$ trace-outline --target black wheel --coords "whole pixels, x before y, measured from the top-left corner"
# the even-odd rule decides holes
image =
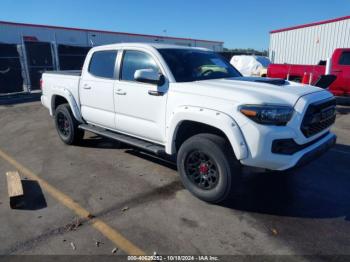
[[[79,129],[78,126],[79,124],[72,114],[69,104],[62,104],[57,107],[57,108],[55,112],[55,121],[56,129],[62,141],[66,144],[70,145],[74,144],[78,144],[80,142],[84,135],[84,130]]]
[[[197,197],[207,202],[214,203],[218,203],[223,201],[228,198],[238,184],[241,174],[241,165],[235,157],[234,153],[226,139],[216,135],[210,134],[200,134],[192,137],[185,141],[180,148],[177,158],[177,164],[179,173],[184,186],[193,194]]]

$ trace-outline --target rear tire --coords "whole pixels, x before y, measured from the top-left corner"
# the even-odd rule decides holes
[[[232,149],[228,141],[222,137],[212,134],[200,134],[192,137],[185,141],[180,148],[177,158],[177,164],[179,173],[184,186],[194,195],[200,199],[210,203],[217,203],[222,202],[228,198],[233,193],[235,188],[238,186],[241,174],[241,166],[236,158]]]
[[[55,112],[55,123],[56,129],[59,135],[59,136],[64,143],[68,145],[79,144],[83,138],[84,136],[84,130],[78,128],[79,124],[79,123],[75,118],[73,115],[71,110],[69,104],[62,104],[57,107],[57,108]]]

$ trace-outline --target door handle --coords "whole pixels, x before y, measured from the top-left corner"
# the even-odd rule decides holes
[[[92,87],[88,85],[84,85],[83,88],[84,89],[88,90],[92,89]]]
[[[166,93],[165,92],[155,91],[149,90],[148,93],[149,95],[156,96],[162,96]]]
[[[118,89],[115,93],[115,94],[120,95],[125,95],[128,94],[121,89]]]
[[[342,70],[333,70],[334,73],[338,73],[342,72]]]

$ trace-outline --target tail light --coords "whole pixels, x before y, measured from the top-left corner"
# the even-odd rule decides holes
[[[44,80],[40,79],[40,85],[41,91],[43,88],[43,81]]]

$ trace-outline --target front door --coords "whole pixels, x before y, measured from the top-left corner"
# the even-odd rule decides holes
[[[93,53],[88,67],[83,72],[82,79],[80,83],[80,99],[82,116],[88,123],[93,124],[107,128],[114,129],[115,127],[115,123],[114,98],[113,93],[115,82],[115,68],[117,53],[119,51],[113,50],[107,51],[97,51]]]
[[[116,129],[121,132],[133,135],[151,141],[161,143],[165,143],[165,119],[167,92],[164,92],[164,95],[158,96],[150,95],[149,90],[154,89],[155,85],[136,82],[134,78],[135,71],[141,69],[152,69],[160,72],[160,70],[155,58],[150,54],[143,51],[133,50],[125,50],[122,59],[121,66],[120,79],[116,82],[115,89],[115,93]],[[163,85],[162,89],[166,90],[167,88]]]

